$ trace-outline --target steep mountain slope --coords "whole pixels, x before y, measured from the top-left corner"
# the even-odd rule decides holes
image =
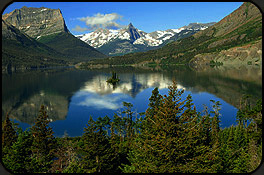
[[[204,30],[215,23],[209,23],[205,24],[199,23],[192,23],[179,29],[170,29],[163,31],[158,31],[147,33],[136,28],[130,23],[128,26],[122,29],[118,30],[98,29],[93,32],[82,35],[77,35],[76,37],[96,48],[103,53],[111,56],[118,55],[123,55],[127,53],[134,52],[140,52],[159,48],[168,43],[191,35],[201,30]]]
[[[58,9],[51,9],[43,7],[39,8],[31,8],[23,7],[23,8],[15,10],[8,14],[3,15],[3,19],[21,31],[25,33],[31,37],[64,54],[67,55],[68,60],[75,62],[82,61],[86,61],[91,59],[102,58],[107,57],[87,44],[79,40],[71,34],[67,28],[62,15],[61,11]]]
[[[143,64],[147,63],[182,64],[192,63],[197,64],[211,63],[218,62],[217,58],[219,58],[223,64],[230,58],[230,54],[234,49],[236,47],[240,47],[247,50],[240,53],[233,59],[238,59],[233,63],[239,63],[247,64],[250,58],[258,65],[262,59],[262,50],[261,46],[262,38],[262,14],[254,4],[247,2],[242,4],[239,8],[224,18],[219,22],[212,26],[189,37],[170,43],[159,49],[140,53],[129,54],[104,60],[104,63],[113,64]],[[214,56],[208,56],[208,59],[202,55],[214,54]],[[223,54],[223,57],[215,57],[219,54]],[[103,63],[99,61],[93,63]],[[223,53],[220,52],[226,50],[227,51]],[[251,54],[250,47],[252,50],[252,56]],[[243,58],[238,56],[243,55]],[[204,59],[198,59],[202,57]],[[248,59],[242,59],[246,57]]]
[[[49,66],[57,66],[67,64],[61,59],[65,56],[44,44],[38,42],[30,37],[26,34],[21,32],[13,26],[2,20],[2,70],[11,69],[18,69],[23,67],[26,68],[34,67]]]

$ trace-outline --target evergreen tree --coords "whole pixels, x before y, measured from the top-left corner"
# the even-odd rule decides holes
[[[220,137],[219,139],[220,133],[220,115],[219,110],[221,109],[220,106],[221,105],[219,101],[210,100],[213,104],[213,111],[210,112],[214,115],[212,118],[211,135],[211,142],[212,148],[211,152],[212,156],[212,161],[213,159],[214,163],[212,166],[212,168],[213,170],[214,168],[215,172],[220,172],[222,171],[222,167],[221,162],[222,161],[220,155]]]
[[[16,142],[18,136],[17,135],[16,130],[15,130],[13,125],[9,118],[9,116],[7,113],[6,118],[2,124],[2,160],[5,166],[9,169],[13,171],[16,171],[14,167],[14,165],[8,165],[13,161],[9,161],[13,159],[9,157],[12,156],[13,152],[12,147],[11,149],[12,145]]]
[[[7,113],[5,121],[3,122],[2,131],[2,149],[4,149],[12,146],[12,144],[16,141],[17,137],[17,134],[12,123],[9,118],[9,116]]]
[[[34,172],[49,172],[51,165],[53,161],[55,148],[55,137],[54,139],[52,128],[49,127],[50,120],[49,122],[48,116],[45,110],[43,104],[40,109],[39,114],[37,118],[37,120],[31,129],[33,138],[33,142],[32,147],[34,162]]]
[[[149,108],[146,111],[147,114],[148,112],[148,116],[154,116],[154,113],[155,107],[159,107],[160,103],[160,101],[162,97],[159,93],[158,87],[156,87],[152,92],[152,94],[150,98],[149,99],[149,105],[148,103]]]
[[[183,157],[184,155],[180,152],[185,148],[180,137],[179,138],[180,133],[179,126],[179,116],[183,109],[184,101],[181,101],[181,96],[184,91],[178,91],[175,83],[174,85],[169,87],[169,95],[162,97],[159,105],[153,109],[153,113],[146,112],[146,116],[142,123],[142,128],[141,133],[134,140],[133,144],[132,149],[129,154],[129,158],[131,165],[124,166],[123,171],[126,172],[142,172],[146,173],[153,172],[155,173],[160,172],[176,172],[179,170],[176,166],[184,162]]]
[[[107,172],[113,168],[109,166],[109,160],[111,160],[111,147],[109,142],[106,136],[106,134],[102,127],[98,126],[91,116],[88,122],[87,128],[84,128],[83,140],[84,144],[83,149],[84,153],[85,153],[82,159],[82,166],[85,170],[87,173],[96,172]]]
[[[185,163],[179,166],[180,172],[199,173],[205,173],[216,172],[213,168],[214,162],[212,159],[210,143],[211,139],[211,123],[207,109],[205,107],[205,115],[203,116],[198,112],[196,110],[195,106],[193,106],[192,99],[190,95],[188,95],[186,100],[185,109],[183,113],[180,118],[180,126],[184,127],[180,137],[184,138],[183,143],[186,148],[184,151],[184,157]]]
[[[125,137],[125,136],[127,132],[127,119],[123,117],[116,114],[115,113],[113,121],[111,124],[111,134],[110,141],[112,150],[113,150],[115,162],[114,160],[113,162],[116,172],[121,172],[120,168],[121,164],[129,164],[128,158],[127,160],[130,145],[128,144],[127,137]]]
[[[125,122],[126,128],[126,136],[129,140],[130,143],[130,141],[133,136],[133,125],[134,127],[133,116],[134,112],[132,112],[132,110],[133,104],[127,102],[123,102],[123,106],[125,107],[125,110],[121,112],[126,115],[123,118]]]
[[[32,152],[31,148],[32,144],[33,141],[31,132],[29,131],[25,131],[23,132],[21,128],[19,128],[18,133],[19,133],[18,136],[17,141],[10,147],[10,151],[5,155],[2,158],[3,163],[4,163],[6,168],[10,170],[14,173],[28,173],[32,172]]]
[[[52,166],[51,172],[54,173],[58,172],[62,172],[66,169],[70,169],[67,167],[71,166],[73,161],[77,161],[77,155],[75,147],[73,142],[72,139],[68,139],[68,137],[63,137],[65,138],[57,138],[56,145],[56,150],[54,154],[56,158],[53,163]]]
[[[244,96],[241,101],[240,107],[238,112],[237,113],[237,119],[240,123],[243,122],[244,129],[242,134],[240,134],[238,140],[242,138],[240,137],[244,138],[242,143],[244,147],[243,146],[244,149],[247,153],[247,166],[246,172],[250,172],[256,169],[259,165],[261,161],[262,155],[262,99],[258,100],[255,106],[251,105],[250,101],[248,100],[248,96]],[[247,124],[249,120],[249,124],[247,126]],[[243,133],[244,137],[241,136]],[[245,146],[246,142],[248,144]]]

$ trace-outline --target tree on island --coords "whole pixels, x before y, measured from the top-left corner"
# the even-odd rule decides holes
[[[112,85],[116,85],[116,82],[117,84],[120,80],[117,75],[116,72],[112,71],[112,77],[107,80],[106,82],[112,84]]]

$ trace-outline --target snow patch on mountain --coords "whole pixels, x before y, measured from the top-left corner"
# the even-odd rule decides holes
[[[76,37],[92,46],[92,47],[97,48],[98,48],[109,42],[113,41],[117,39],[123,40],[127,40],[134,45],[144,45],[148,47],[157,46],[158,46],[162,44],[169,39],[177,34],[178,34],[184,30],[184,33],[181,33],[181,35],[188,34],[188,31],[193,31],[193,30],[197,31],[206,29],[209,26],[215,24],[213,23],[207,23],[210,25],[198,23],[191,23],[187,26],[182,27],[177,29],[169,29],[164,31],[160,30],[149,33],[147,33],[143,31],[136,28],[130,23],[127,27],[117,30],[109,29],[111,30],[105,29],[98,29],[93,32],[81,35],[76,35]]]

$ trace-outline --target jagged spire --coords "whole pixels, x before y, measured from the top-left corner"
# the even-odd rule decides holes
[[[133,26],[131,22],[130,22],[127,28],[127,32],[129,33],[131,42],[132,44],[136,39],[140,38],[140,35],[137,29]]]
[[[134,27],[131,22],[130,22],[128,26],[129,27]]]

